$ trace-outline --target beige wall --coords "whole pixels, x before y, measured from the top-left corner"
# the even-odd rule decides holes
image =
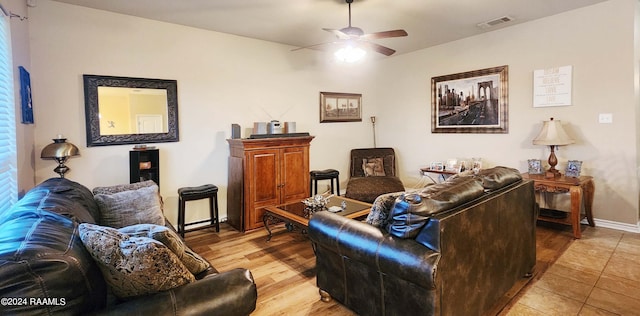
[[[67,177],[90,187],[129,182],[128,153],[132,145],[97,147],[86,148],[82,74],[169,79],[177,79],[180,134],[180,142],[155,144],[160,149],[161,169],[161,192],[165,199],[166,213],[170,220],[176,222],[177,188],[212,183],[218,185],[222,218],[226,216],[227,163],[229,152],[226,139],[231,137],[231,123],[238,123],[244,128],[250,127],[254,121],[268,121],[272,119],[297,122],[297,130],[315,135],[311,148],[311,167],[316,169],[337,168],[346,176],[348,165],[348,148],[372,145],[371,127],[369,121],[352,123],[319,123],[319,91],[332,91],[362,93],[364,97],[363,117],[369,117],[373,108],[367,104],[373,88],[367,83],[375,69],[367,67],[340,67],[326,62],[310,50],[290,52],[293,47],[90,9],[44,0],[40,0],[37,7],[29,10],[30,16],[32,55],[34,94],[35,104],[44,104],[36,110],[37,130],[34,143],[39,151],[54,135],[63,134],[80,149],[81,156],[70,159],[67,164],[71,169]],[[36,159],[36,174],[38,183],[54,175],[52,162]],[[243,136],[250,135],[243,129]]]
[[[70,159],[68,177],[90,187],[128,182],[128,145],[86,148],[82,83],[82,74],[174,79],[178,80],[180,143],[157,144],[161,154],[161,192],[165,199],[168,218],[175,222],[176,191],[179,187],[213,183],[220,187],[221,215],[226,217],[227,143],[232,122],[247,128],[255,121],[296,121],[298,131],[307,131],[316,136],[311,147],[311,169],[337,168],[341,171],[343,185],[348,177],[348,149],[373,145],[369,116],[377,115],[377,145],[397,148],[401,178],[410,186],[419,181],[418,169],[433,161],[456,157],[482,157],[487,165],[509,165],[525,171],[527,158],[547,159],[548,149],[530,144],[543,121],[552,116],[567,123],[568,132],[577,139],[576,144],[560,148],[558,153],[561,169],[569,158],[584,160],[584,173],[596,177],[595,217],[637,228],[638,200],[636,119],[637,97],[634,93],[634,70],[637,66],[634,44],[634,13],[637,0],[616,0],[412,53],[379,60],[375,63],[347,67],[333,64],[314,51],[291,52],[288,46],[41,0],[36,8],[29,9],[30,19],[32,79],[36,109],[35,147],[38,152],[55,134],[62,134],[81,148],[81,156]],[[430,134],[430,77],[509,64],[509,134]],[[556,108],[532,108],[532,72],[536,69],[573,64],[573,106]],[[363,93],[363,123],[318,123],[318,95],[320,91]],[[53,162],[36,159],[36,183],[53,176]],[[614,124],[597,124],[598,113],[613,113]]]
[[[637,228],[638,215],[637,138],[637,90],[634,86],[634,76],[637,72],[637,43],[634,48],[634,13],[639,2],[635,0],[614,0],[592,6],[427,49],[389,59],[383,65],[384,77],[379,77],[377,93],[373,99],[379,116],[380,144],[395,146],[402,155],[400,161],[406,182],[418,182],[418,170],[432,161],[461,157],[483,157],[485,164],[514,166],[523,172],[527,170],[526,161],[530,158],[546,160],[549,154],[549,148],[532,145],[532,140],[540,130],[542,122],[552,117],[565,123],[568,133],[576,140],[575,144],[561,147],[557,153],[560,171],[565,168],[567,159],[583,160],[583,174],[594,176],[596,185],[594,217],[604,220],[625,223]],[[509,134],[430,134],[430,77],[492,67],[509,65]],[[564,107],[532,108],[533,70],[566,65],[573,65],[573,105]],[[598,113],[613,113],[613,124],[598,124]]]

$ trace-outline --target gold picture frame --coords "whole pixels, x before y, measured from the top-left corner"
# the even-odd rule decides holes
[[[508,133],[508,65],[503,66],[495,67],[454,74],[435,77],[431,79],[431,133]]]
[[[358,122],[362,121],[361,113],[362,103],[362,94],[327,92],[320,92],[320,123],[331,122]]]

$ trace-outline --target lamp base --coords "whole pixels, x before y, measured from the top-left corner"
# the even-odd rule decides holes
[[[550,169],[545,172],[545,178],[558,178],[562,176],[562,174],[556,169]]]
[[[59,158],[55,158],[55,159],[58,163],[58,165],[54,170],[54,172],[58,173],[62,179],[63,178],[64,178],[65,173],[69,171],[70,169],[65,164],[67,157],[63,157]]]
[[[561,172],[554,168],[557,164],[557,158],[555,155],[555,145],[551,145],[550,148],[550,155],[548,159],[548,162],[550,166],[550,168],[546,171],[545,176],[547,178],[557,178],[561,176]]]

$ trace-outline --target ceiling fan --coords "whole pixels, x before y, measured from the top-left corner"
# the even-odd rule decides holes
[[[407,36],[408,34],[405,30],[401,29],[378,32],[365,34],[362,29],[351,25],[351,4],[354,0],[345,0],[349,7],[349,22],[348,26],[341,29],[335,29],[323,28],[323,30],[327,31],[337,36],[340,41],[336,42],[322,43],[294,49],[292,50],[298,50],[308,48],[320,48],[327,45],[334,44],[338,44],[345,41],[348,44],[362,45],[384,55],[389,56],[395,53],[395,50],[370,41],[372,40]]]

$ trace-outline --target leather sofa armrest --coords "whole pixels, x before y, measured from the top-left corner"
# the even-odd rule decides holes
[[[326,211],[314,213],[309,223],[309,236],[314,243],[316,247],[322,247],[341,256],[346,257],[371,267],[380,273],[394,276],[419,285],[425,288],[435,288],[436,269],[440,254],[417,243],[412,239],[403,239],[392,236],[368,224],[354,220]]]
[[[248,315],[255,309],[257,296],[256,286],[250,271],[245,269],[235,269],[222,273],[209,275],[202,279],[174,289],[134,299],[117,305],[100,312],[98,315],[151,315],[155,316],[168,315]]]

